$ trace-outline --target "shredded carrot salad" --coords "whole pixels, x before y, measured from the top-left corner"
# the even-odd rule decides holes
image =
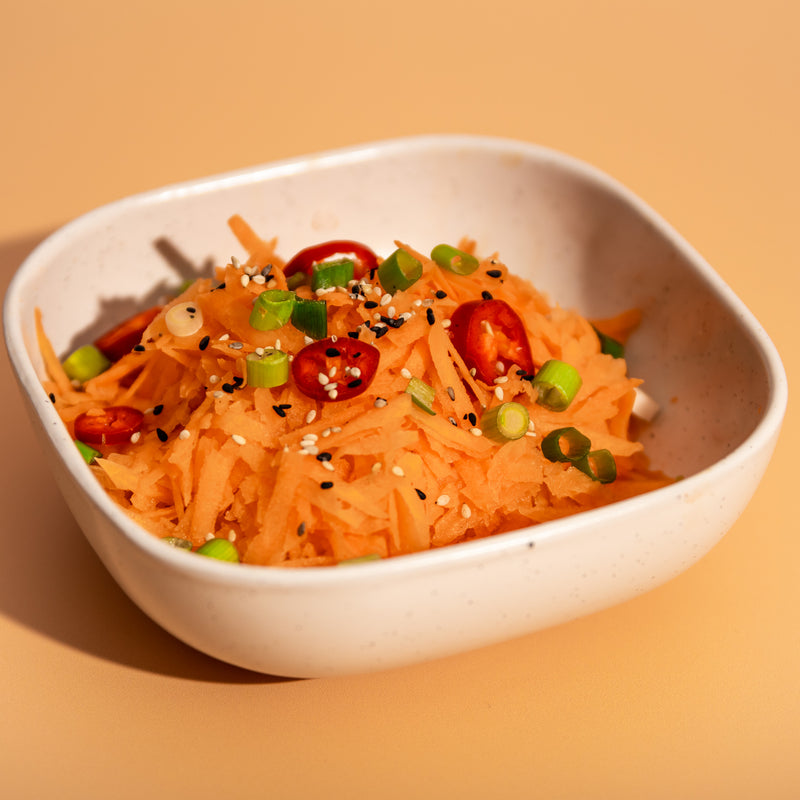
[[[276,253],[276,241],[263,240],[237,215],[228,222],[248,256],[216,268],[214,276],[196,280],[148,323],[139,344],[98,375],[78,385],[66,373],[45,334],[40,313],[37,317],[40,346],[49,376],[44,386],[73,437],[77,418],[117,406],[141,411],[141,429],[120,443],[99,445],[89,467],[107,492],[136,522],[156,536],[200,548],[212,538],[232,541],[241,562],[278,566],[330,565],[360,557],[391,557],[502,533],[631,497],[670,483],[668,478],[649,469],[642,444],[633,439],[632,413],[638,380],[627,375],[626,360],[602,353],[598,328],[622,343],[638,324],[638,312],[627,311],[612,319],[592,323],[576,312],[551,304],[531,283],[511,273],[497,255],[482,259],[472,274],[455,274],[401,241],[395,244],[422,264],[422,276],[405,290],[383,291],[374,269],[343,286],[315,292],[306,283],[295,288],[297,298],[325,300],[329,339],[373,346],[380,352],[375,376],[321,374],[327,399],[313,398],[299,389],[293,371],[283,385],[271,388],[248,385],[246,355],[280,350],[296,361],[311,339],[291,323],[264,331],[249,323],[255,299],[267,289],[287,290],[286,262]],[[450,319],[461,304],[489,299],[504,300],[522,320],[535,370],[553,358],[571,365],[580,374],[581,386],[565,411],[542,406],[531,371],[498,363],[496,377],[486,381],[455,346]],[[552,461],[542,453],[542,441],[550,432],[572,426],[614,457],[616,480],[595,481],[569,461]],[[524,407],[530,420],[523,435],[503,442],[482,433],[484,412],[509,400]],[[176,336],[166,324],[168,309],[182,303],[201,310],[202,325],[192,333]],[[412,378],[433,390],[427,409],[408,390]],[[360,393],[341,401],[329,392],[354,380]],[[475,243],[463,239],[458,248],[472,255]],[[496,335],[488,323],[482,331]]]

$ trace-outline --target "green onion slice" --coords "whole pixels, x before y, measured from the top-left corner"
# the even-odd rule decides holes
[[[521,438],[528,431],[529,417],[527,409],[521,404],[514,402],[506,402],[485,411],[480,420],[480,427],[484,435],[493,440],[502,443]]]
[[[202,545],[196,552],[201,555],[224,561],[233,562],[238,562],[239,558],[238,553],[234,545],[228,539],[222,538],[213,538]]]
[[[347,259],[332,261],[325,261],[314,264],[312,268],[311,279],[311,287],[313,291],[340,286],[345,286],[354,278],[354,261]]]
[[[432,260],[440,267],[459,275],[467,275],[472,273],[479,267],[479,262],[477,258],[456,248],[446,244],[440,244],[433,248],[431,255]]]
[[[550,410],[557,411],[563,411],[571,404],[582,384],[582,379],[575,368],[563,361],[551,359],[543,365],[532,381],[532,385],[538,392],[537,402]]]
[[[299,271],[285,278],[289,290],[296,290],[299,286],[311,283],[310,282],[309,277],[307,273]]]
[[[421,278],[423,269],[420,261],[403,249],[397,249],[381,263],[378,269],[378,277],[382,288],[391,294],[401,291],[406,290]]]
[[[261,331],[274,330],[280,328],[290,320],[296,299],[295,292],[280,290],[265,290],[255,299],[249,320],[251,327]]]
[[[62,363],[65,372],[71,380],[76,380],[82,383],[104,372],[111,364],[110,360],[93,344],[88,344],[80,347],[70,354]]]
[[[162,537],[162,541],[171,546],[180,549],[192,551],[192,542],[186,539],[178,537],[166,536],[168,537]]]
[[[623,344],[609,336],[608,336],[593,326],[593,328],[600,342],[602,353],[610,355],[615,358],[624,358],[625,354],[625,348]]]
[[[292,325],[303,333],[316,340],[327,338],[327,305],[325,301],[320,299],[306,299],[297,297],[291,318]]]
[[[587,475],[593,480],[604,484],[612,482],[616,479],[617,473],[615,459],[609,450],[605,449],[599,449],[587,453],[584,457],[579,460],[574,462],[575,466]]]
[[[416,377],[411,377],[405,391],[410,394],[414,403],[419,407],[431,415],[435,415],[432,405],[435,396],[435,392],[434,388]]]
[[[258,388],[270,388],[284,385],[289,379],[289,363],[288,356],[285,352],[275,349],[265,350],[260,356],[257,352],[248,353],[245,360],[248,385]]]
[[[541,449],[546,458],[552,462],[570,462],[574,463],[586,457],[590,450],[591,444],[590,439],[573,427],[563,427],[552,431],[542,440]]]
[[[75,440],[76,445],[83,458],[87,464],[92,464],[95,458],[101,455],[100,451],[98,451],[90,446],[79,440]]]

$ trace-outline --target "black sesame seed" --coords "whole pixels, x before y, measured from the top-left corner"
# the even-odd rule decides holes
[[[244,381],[243,377],[239,376],[234,376],[232,379],[232,383],[233,383],[235,387],[240,387],[243,385]]]
[[[378,307],[378,303],[374,301],[370,300],[364,303],[364,307],[368,309],[373,309],[377,307]]]
[[[234,392],[235,388],[236,387],[232,384],[228,383],[224,383],[221,388],[225,392],[231,394]]]
[[[271,264],[266,265],[261,271],[261,275],[266,278],[270,276],[271,273],[274,266]]]
[[[357,330],[355,331],[348,331],[347,335],[351,338],[356,339],[358,339],[359,334]]]
[[[485,291],[482,291],[481,295],[484,300],[491,300],[493,299],[493,295],[488,291],[483,290]]]
[[[388,332],[389,328],[385,326],[377,326],[374,330],[376,338],[380,338]]]
[[[425,500],[426,498],[426,494],[421,490],[417,488],[415,488],[415,490],[418,496],[421,500]]]
[[[200,341],[198,346],[201,351],[206,349],[210,342],[210,336],[205,335]]]
[[[163,404],[158,404],[153,408],[153,412],[152,413],[156,416],[161,414],[162,413],[164,408]]]
[[[333,487],[333,482],[331,481],[324,481],[320,483],[320,488],[325,489],[329,489]]]
[[[225,282],[221,282],[216,288],[217,289],[224,289],[226,288],[226,284]]]
[[[473,427],[477,424],[477,419],[476,415],[472,412],[468,413],[468,418],[470,422]]]
[[[133,350],[137,352],[145,352],[145,348],[143,344],[138,344],[134,346]]]
[[[362,384],[363,382],[361,378],[358,378],[351,381],[346,384],[348,388],[356,388]]]
[[[502,276],[502,271],[497,269],[486,270],[486,274],[490,277],[494,278],[498,278]]]
[[[370,281],[373,281],[376,273],[377,272],[377,268],[376,267],[372,267],[369,272],[369,277]]]
[[[281,417],[286,417],[286,413],[285,410],[278,405],[273,405],[272,407],[276,414]]]
[[[368,329],[371,328],[371,322],[368,320],[367,320],[363,322],[364,326],[368,328]]]
[[[322,462],[329,461],[332,459],[332,453],[325,451],[316,454],[316,459]]]
[[[278,405],[280,408],[286,410],[291,409],[292,405],[288,403],[283,403]]]
[[[326,349],[325,354],[328,357],[337,357],[341,355],[341,351],[338,348],[330,347]]]
[[[187,306],[186,311],[190,314],[195,314],[197,309],[193,306]]]
[[[426,313],[427,321],[429,325],[433,325],[435,322],[435,316],[432,308],[427,308]]]
[[[448,385],[447,390],[448,395],[452,401],[455,401],[455,393],[453,387],[449,386]]]
[[[156,428],[156,433],[158,437],[161,442],[166,442],[168,438],[168,434],[162,429],[160,428]]]
[[[51,403],[55,404],[56,400],[56,398],[54,394],[50,392],[48,396],[51,402]]]
[[[385,324],[389,326],[392,326],[394,321],[392,317],[381,315],[380,317],[380,321]]]
[[[302,522],[298,525],[297,530],[297,535],[300,536],[304,535],[304,534],[306,530],[306,522]]]
[[[443,299],[447,297],[447,293],[445,291],[441,290],[437,290],[435,293],[436,298],[439,299]]]

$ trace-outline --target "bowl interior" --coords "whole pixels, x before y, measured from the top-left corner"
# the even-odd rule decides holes
[[[645,437],[654,466],[673,474],[692,475],[731,452],[754,431],[769,401],[770,376],[755,323],[725,285],[675,233],[626,190],[585,165],[532,145],[462,137],[432,137],[365,146],[178,186],[121,201],[88,214],[54,235],[33,254],[9,291],[6,325],[10,351],[21,341],[31,363],[14,360],[27,391],[34,393],[41,370],[33,323],[35,307],[43,310],[45,327],[59,353],[68,352],[143,305],[155,301],[189,277],[208,274],[212,266],[243,252],[225,224],[228,217],[239,212],[264,238],[278,237],[279,251],[287,257],[303,246],[330,238],[353,238],[367,242],[385,256],[397,238],[425,252],[438,242],[474,238],[481,253],[495,252],[515,271],[526,276],[562,306],[575,307],[590,317],[604,317],[635,306],[644,312],[644,320],[627,349],[631,374],[644,379],[644,389],[661,404],[662,412]]]

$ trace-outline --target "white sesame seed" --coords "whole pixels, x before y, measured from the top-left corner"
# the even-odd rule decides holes
[[[246,439],[242,436],[238,434],[233,434],[232,437],[231,437],[233,441],[239,445],[243,445],[246,444]]]
[[[469,373],[471,377],[475,377],[477,372],[476,368],[474,367],[469,369]]]
[[[267,288],[272,289],[276,287],[277,285],[277,281],[273,278],[271,278],[267,284]]]
[[[330,338],[331,342],[334,343],[338,340],[338,338],[334,333]]]
[[[387,316],[393,318],[394,318],[396,314],[396,310],[394,306],[390,306],[387,310]]]
[[[233,267],[238,269],[241,266],[238,258],[234,256],[231,256],[230,262]]]
[[[350,374],[354,379],[360,377],[362,373],[361,372],[360,368],[356,367],[352,367],[351,369],[350,367]]]
[[[213,397],[216,399],[220,399],[224,397],[224,393],[218,390],[213,393]]]
[[[220,377],[215,374],[213,374],[209,376],[209,383],[213,385],[220,381]]]
[[[276,350],[280,350],[281,348],[281,341],[280,339],[276,339],[273,350],[274,349]]]
[[[381,316],[380,312],[377,312],[377,311],[373,313],[373,318],[375,321],[379,321],[381,317]]]
[[[331,400],[335,400],[338,396],[338,390],[335,388],[333,388],[327,391],[328,395]]]
[[[338,383],[330,381],[323,385],[323,390],[329,393],[336,390]]]
[[[486,334],[491,336],[494,333],[491,325],[489,321],[485,319],[481,321],[481,326]]]
[[[446,329],[450,327],[451,325],[451,320],[449,319],[445,319],[441,321],[442,328]]]
[[[260,274],[257,274],[252,276],[252,281],[257,284],[262,285],[266,283],[266,277]]]
[[[380,297],[382,293],[382,289],[379,285],[375,284],[377,285],[373,285],[372,289],[373,293]]]
[[[371,470],[374,474],[375,473],[379,472],[382,468],[382,464],[379,462],[375,462],[372,466]]]
[[[421,306],[423,301],[421,299],[417,299],[413,301],[412,305],[417,308]]]
[[[320,452],[318,447],[312,443],[302,444],[302,449],[305,453],[316,456]]]
[[[307,414],[305,418],[305,423],[310,424],[315,419],[316,415],[316,409],[311,409]]]
[[[382,296],[380,300],[380,306],[384,307],[389,305],[392,301],[392,295],[388,292]]]
[[[185,429],[184,429],[179,433],[178,438],[182,440],[186,440],[190,438],[191,434],[189,430]]]
[[[401,375],[406,379],[411,379],[412,377],[412,373],[405,367],[401,369]]]
[[[230,529],[227,537],[230,542],[235,542],[236,538],[236,532],[232,529]]]
[[[446,506],[450,501],[449,495],[445,494],[441,494],[436,501],[436,505],[441,506]]]
[[[307,433],[302,437],[302,441],[308,441],[312,443],[316,442],[318,439],[318,435],[313,433]]]
[[[461,514],[463,518],[467,519],[471,517],[472,512],[470,507],[466,503],[461,505]]]
[[[219,341],[227,341],[230,337],[228,333],[224,333],[226,334],[222,334],[219,338]]]
[[[323,467],[324,468],[330,471],[334,471],[335,469],[333,465],[330,461],[323,461],[321,462],[320,462]]]
[[[318,380],[320,384],[325,385],[329,382],[328,376],[324,373],[319,371],[318,376]]]
[[[502,375],[505,371],[505,366],[502,361],[497,361],[495,365],[496,369],[497,372]]]
[[[396,465],[391,468],[391,472],[395,475],[399,477],[404,477],[405,474],[403,470],[400,466]]]
[[[413,316],[412,312],[402,312],[404,313],[400,314],[400,318],[401,318],[407,321]]]
[[[497,385],[494,391],[495,396],[497,400],[502,402],[504,398],[504,394],[502,386]]]
[[[509,379],[508,376],[504,375],[502,376],[496,377],[493,382],[495,384],[503,384],[507,383]]]
[[[472,434],[476,436],[480,436],[482,435],[482,431],[480,428],[476,427],[472,427],[469,429]]]
[[[334,365],[329,369],[328,374],[329,378],[333,378],[336,375],[337,371],[337,367]]]
[[[242,286],[246,288],[248,285],[250,281],[250,276],[246,274],[243,274],[240,278],[240,282]]]
[[[327,437],[332,433],[331,428],[326,428],[326,429],[322,431],[321,435],[323,436],[321,437]]]
[[[534,431],[530,430],[525,432],[525,436],[531,437],[535,437],[536,435]]]
[[[130,437],[130,442],[135,444],[136,443],[140,440],[141,436],[141,432],[139,431],[135,431]]]
[[[382,408],[387,406],[388,402],[385,398],[379,397],[375,399],[374,403],[374,407],[378,408]]]
[[[213,532],[209,532],[205,534],[205,541],[210,541],[215,538],[214,534]]]

